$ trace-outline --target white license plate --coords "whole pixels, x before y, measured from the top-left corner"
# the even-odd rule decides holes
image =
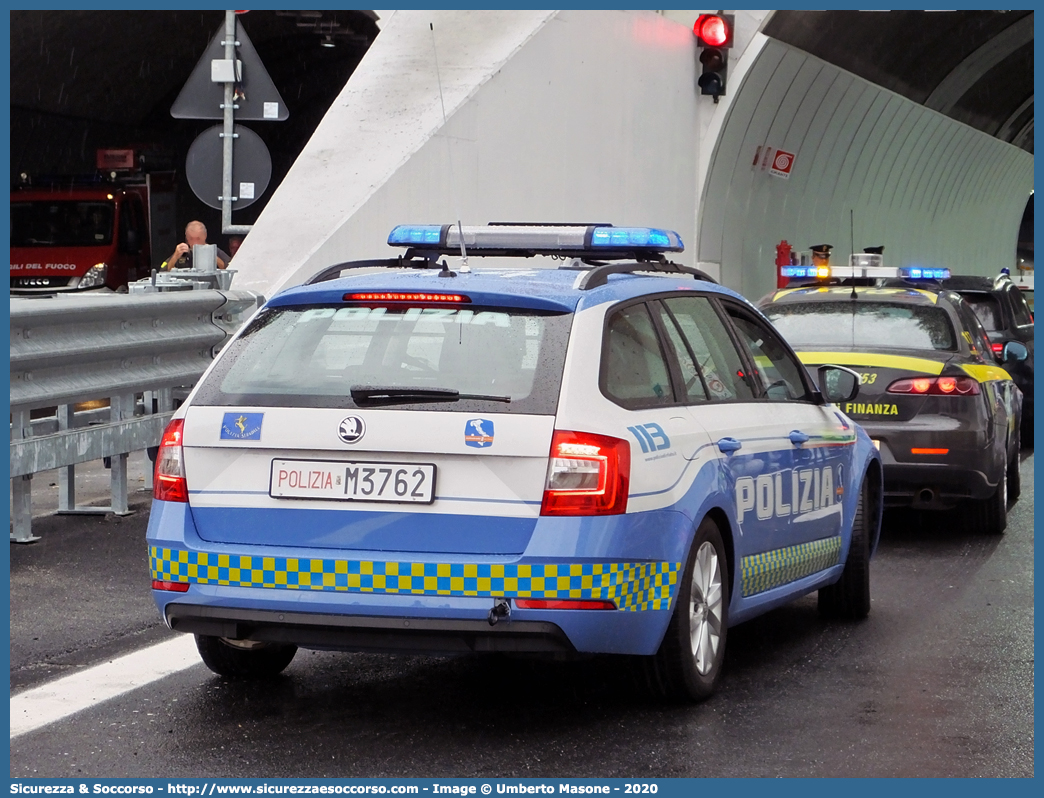
[[[345,461],[276,460],[271,464],[270,496],[278,498],[291,498],[431,504],[434,500],[434,488],[436,468],[434,464]]]

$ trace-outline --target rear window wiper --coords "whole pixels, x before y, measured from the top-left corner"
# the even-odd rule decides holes
[[[356,386],[350,389],[351,398],[359,406],[423,403],[454,402],[461,400],[481,400],[508,403],[512,400],[507,396],[464,394],[452,389],[433,388]]]

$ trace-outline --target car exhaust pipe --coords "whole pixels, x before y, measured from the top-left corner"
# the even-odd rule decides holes
[[[924,504],[930,504],[934,501],[935,497],[934,491],[928,488],[924,488],[919,491],[918,497],[919,501]]]

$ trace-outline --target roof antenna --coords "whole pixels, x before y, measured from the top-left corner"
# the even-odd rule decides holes
[[[437,55],[437,51],[432,22],[428,24],[431,32],[437,79],[439,89],[441,106],[444,125],[444,136],[446,130],[447,120],[445,109],[443,93]],[[457,224],[461,250],[461,263],[459,271],[466,274],[470,272],[461,222],[458,208],[458,217]],[[453,170],[452,149],[447,135],[447,146],[451,185],[455,185]],[[441,276],[450,276],[448,269],[444,269]]]

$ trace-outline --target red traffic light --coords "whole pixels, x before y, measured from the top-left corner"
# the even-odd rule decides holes
[[[694,26],[694,33],[700,40],[701,46],[721,47],[731,44],[732,31],[730,26],[724,17],[717,15],[700,15]]]

